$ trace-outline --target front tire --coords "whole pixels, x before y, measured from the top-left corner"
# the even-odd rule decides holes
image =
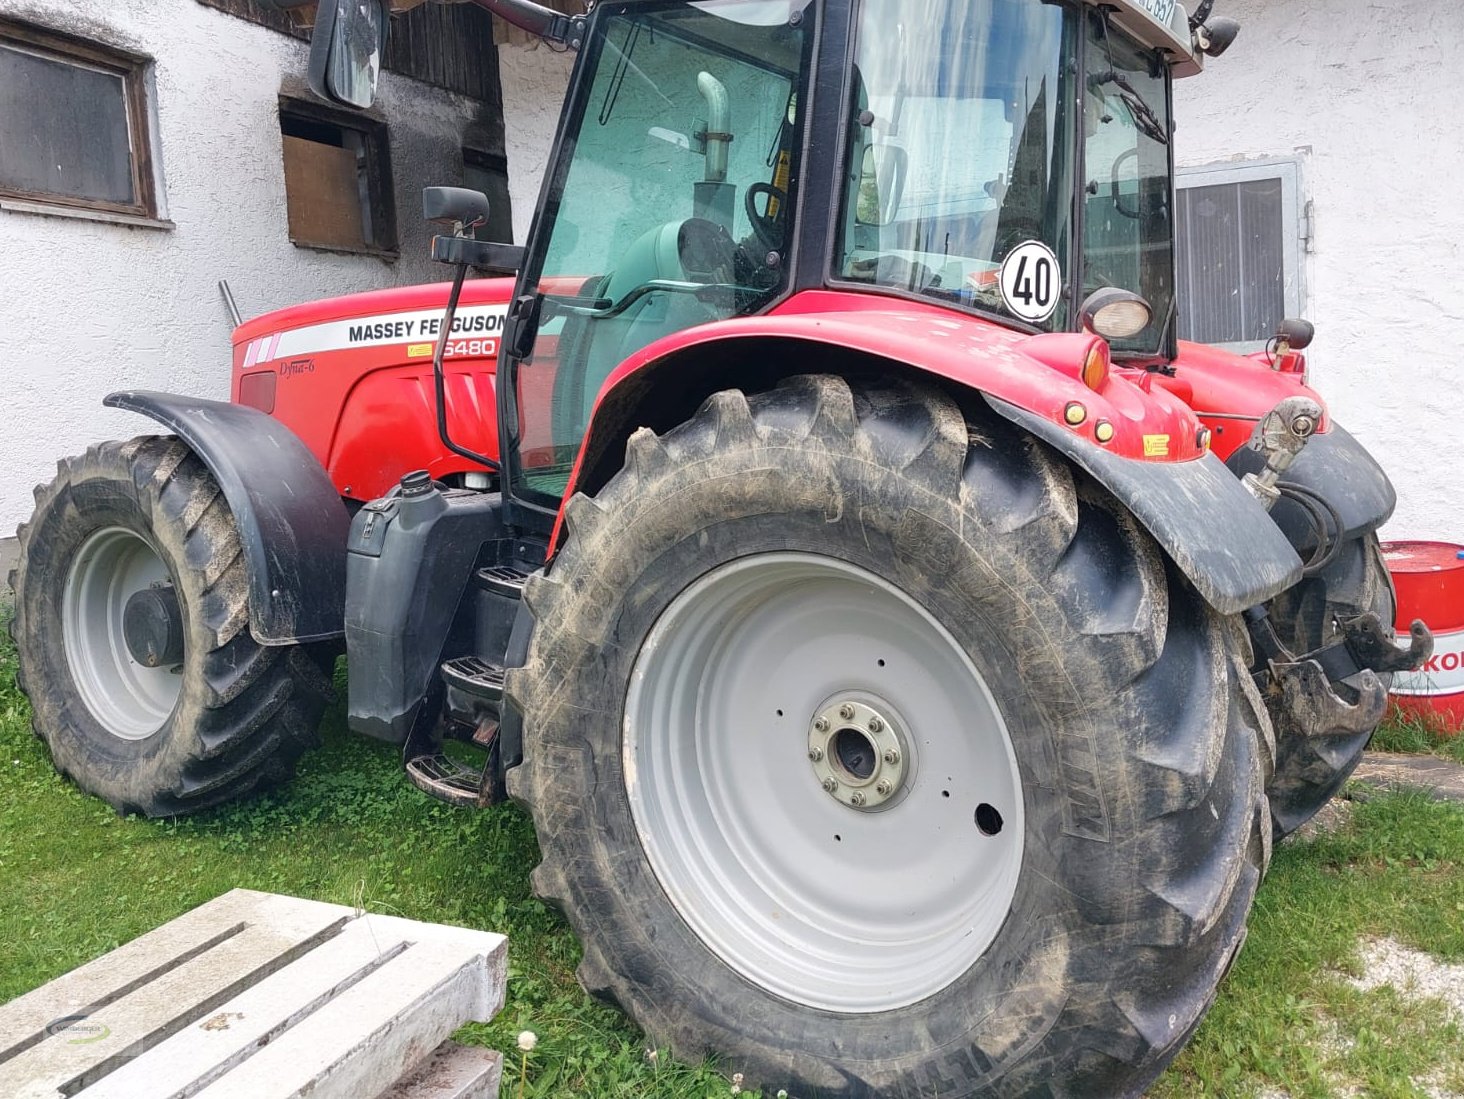
[[[1270,850],[1264,787],[1269,729],[1248,675],[1244,641],[1173,574],[1132,517],[1040,444],[1001,422],[973,425],[940,393],[801,376],[766,394],[721,393],[664,439],[642,430],[629,443],[626,468],[596,497],[571,500],[568,537],[553,566],[524,593],[537,622],[525,667],[509,671],[507,694],[525,716],[525,763],[509,774],[510,792],[532,811],[543,853],[534,888],[564,909],[583,943],[582,984],[618,1002],[654,1039],[687,1059],[713,1052],[754,1083],[804,1096],[1135,1095],[1155,1079],[1192,1033],[1244,938],[1244,922]],[[891,746],[854,740],[842,773],[813,758],[844,719],[867,731],[875,716],[900,750],[885,802],[852,804],[847,779],[879,782],[850,761]]]
[[[10,581],[17,598],[12,630],[18,653],[19,684],[31,701],[34,731],[46,743],[58,770],[120,811],[167,817],[194,812],[285,779],[304,750],[317,742],[322,711],[332,695],[330,676],[334,654],[329,646],[260,647],[250,634],[245,565],[233,516],[215,479],[188,446],[174,437],[144,437],[102,444],[60,463],[55,480],[37,489],[34,515],[19,531],[19,561]],[[177,609],[182,648],[154,667],[138,660],[127,644],[122,622],[131,597],[147,589],[164,592]]]

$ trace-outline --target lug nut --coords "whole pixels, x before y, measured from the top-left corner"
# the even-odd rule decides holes
[[[829,728],[829,723],[827,719],[821,716],[815,720],[814,725],[815,730],[819,732],[827,732]]]
[[[883,759],[886,764],[893,765],[898,764],[900,760],[900,753],[895,749],[891,748],[884,752]]]
[[[827,792],[832,794],[837,790],[838,786],[837,782],[832,778],[825,778],[822,783],[822,788]]]
[[[877,716],[871,718],[868,723],[869,730],[874,733],[880,733],[884,728],[884,722]]]
[[[886,780],[882,780],[876,785],[876,790],[879,795],[886,797],[891,793],[893,788],[890,782]]]
[[[859,791],[855,791],[850,796],[850,804],[857,807],[865,804],[865,795]]]
[[[852,719],[855,715],[854,706],[847,704],[842,705],[839,712],[841,717],[846,720]]]
[[[808,755],[809,760],[816,763],[820,761],[824,758],[824,753],[822,749],[818,747],[814,747],[809,750]]]

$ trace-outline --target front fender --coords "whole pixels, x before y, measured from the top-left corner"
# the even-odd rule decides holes
[[[1304,564],[1288,539],[1259,502],[1215,455],[1182,463],[1144,463],[1121,457],[1016,406],[987,394],[986,399],[995,412],[1054,447],[1097,480],[1137,518],[1211,606],[1223,614],[1235,614],[1264,602],[1300,581]]]
[[[103,404],[142,414],[158,422],[190,446],[214,475],[229,505],[237,527],[249,579],[250,632],[261,645],[277,645],[321,641],[342,637],[344,624],[346,547],[351,516],[319,461],[287,427],[264,413],[241,405],[148,391],[123,391],[106,396]]]

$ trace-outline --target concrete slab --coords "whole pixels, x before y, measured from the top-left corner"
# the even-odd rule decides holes
[[[378,1099],[497,1099],[501,1082],[502,1055],[496,1051],[478,1047],[470,1047],[449,1041],[442,1044],[426,1061],[381,1095]]]
[[[1368,752],[1354,774],[1354,780],[1378,787],[1404,787],[1422,790],[1438,800],[1464,801],[1464,766],[1437,757]]]
[[[361,913],[345,906],[236,890],[0,1008],[0,1095],[8,1099],[186,1099],[195,1095],[216,1099],[372,1099],[393,1086],[407,1073],[432,1067],[431,1056],[464,1021],[489,1021],[502,1004],[506,980],[506,941],[501,935]],[[479,1053],[441,1061],[433,1078],[448,1079],[447,1069],[457,1063],[459,1090],[442,1095],[472,1099],[495,1096],[499,1070]]]

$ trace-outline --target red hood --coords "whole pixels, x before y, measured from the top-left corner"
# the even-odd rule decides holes
[[[235,345],[269,334],[336,320],[445,307],[451,283],[443,282],[370,291],[310,302],[273,311],[247,321],[234,330],[232,339]],[[509,301],[514,285],[513,278],[474,279],[464,283],[461,299],[462,306]]]

